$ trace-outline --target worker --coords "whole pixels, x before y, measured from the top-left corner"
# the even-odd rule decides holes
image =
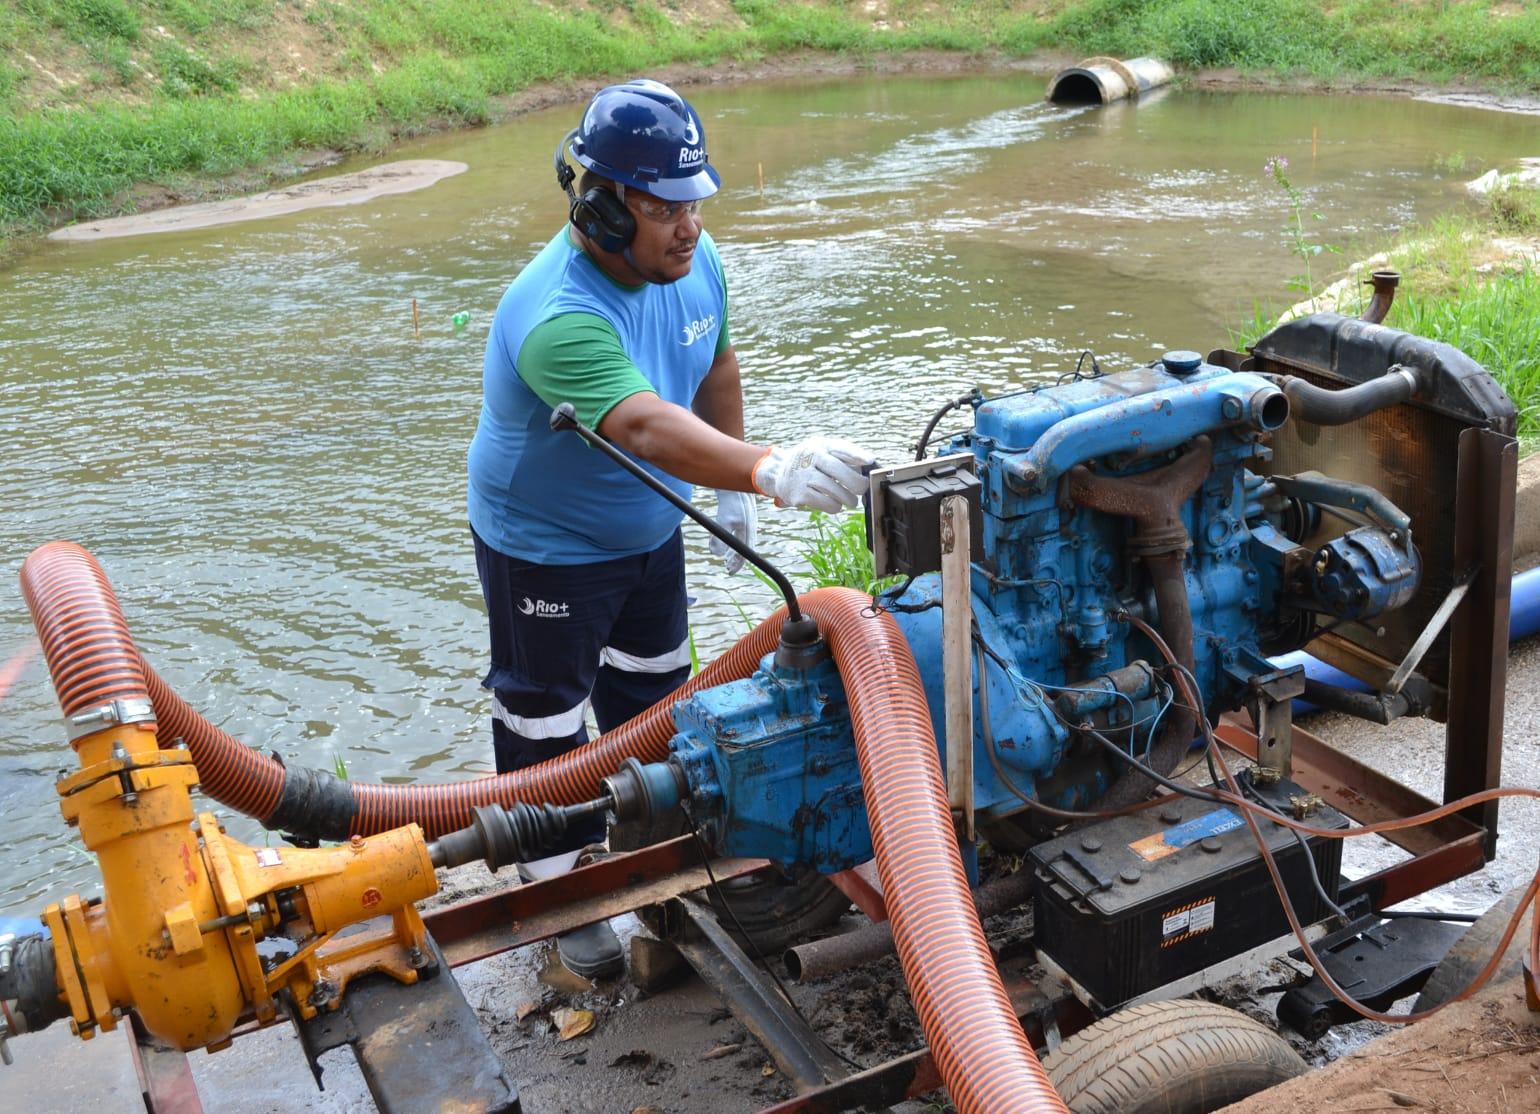
[[[493,696],[492,734],[497,772],[513,771],[565,754],[587,742],[586,708],[601,732],[613,729],[674,691],[688,676],[690,660],[681,511],[572,432],[553,432],[548,421],[556,405],[572,403],[578,420],[626,452],[687,500],[695,485],[716,490],[716,522],[749,547],[756,540],[756,493],[784,506],[833,512],[858,505],[874,457],[855,443],[814,435],[787,449],[745,442],[739,365],[729,338],[725,277],[716,247],[703,227],[702,202],[720,188],[698,114],[678,93],[657,81],[637,80],[602,88],[556,150],[557,181],[568,195],[569,221],[513,280],[496,309],[485,352],[482,407],[468,454],[468,512],[489,624],[491,665],[482,683]],[[583,978],[609,977],[623,970],[622,948],[604,921],[558,937],[560,962]],[[546,878],[572,869],[582,848],[605,839],[602,816],[574,831],[546,857],[520,866],[525,878]],[[735,573],[743,558],[715,537],[710,548]]]

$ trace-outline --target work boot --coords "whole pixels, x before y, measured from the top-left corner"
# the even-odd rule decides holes
[[[557,952],[562,965],[571,973],[585,979],[609,978],[624,972],[624,960],[622,946],[616,934],[607,921],[600,921],[572,930],[557,937]]]
[[[601,921],[572,930],[557,937],[558,958],[567,970],[578,977],[590,980],[615,976],[624,971],[624,957],[620,941],[607,921]],[[519,874],[525,881],[537,881],[551,878],[572,870],[584,852],[592,859],[595,852],[603,849],[590,846],[579,851],[564,852],[538,860],[517,864]]]

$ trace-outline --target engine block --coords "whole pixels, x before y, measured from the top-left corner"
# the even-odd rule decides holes
[[[1372,484],[1310,468],[1284,475],[1275,468],[1273,441],[1287,433],[1293,454],[1324,425],[1347,426],[1442,385],[1388,358],[1353,388],[1330,391],[1255,369],[1237,354],[1175,351],[1150,364],[991,398],[975,397],[973,427],[952,436],[934,460],[874,474],[872,532],[908,579],[876,601],[894,615],[915,657],[938,741],[945,739],[944,583],[935,546],[937,500],[959,492],[978,502],[972,559],[967,564],[973,742],[971,802],[981,825],[1002,824],[997,842],[1029,808],[1049,815],[1110,810],[1145,795],[1154,786],[1113,750],[1167,775],[1217,716],[1246,706],[1257,726],[1261,756],[1273,722],[1288,737],[1290,702],[1306,686],[1302,666],[1274,660],[1345,627],[1362,639],[1391,621],[1378,619],[1417,597],[1424,571],[1407,514]],[[674,774],[647,778],[659,797],[684,799],[717,848],[837,872],[870,854],[840,677],[826,667],[799,675],[767,658],[754,676],[700,693],[675,707]],[[1406,349],[1402,334],[1380,329],[1373,354]]]

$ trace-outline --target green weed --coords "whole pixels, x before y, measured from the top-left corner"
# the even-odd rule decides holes
[[[1467,165],[1467,159],[1463,152],[1454,152],[1454,153],[1436,158],[1433,162],[1433,167],[1435,171],[1442,174],[1457,175],[1464,173]]]
[[[1292,183],[1285,172],[1288,166],[1288,160],[1280,154],[1267,159],[1263,169],[1286,194],[1290,210],[1290,218],[1285,227],[1291,251],[1303,261],[1305,268],[1304,275],[1289,282],[1289,288],[1305,293],[1314,307],[1316,292],[1311,263],[1314,258],[1324,252],[1341,253],[1341,247],[1317,241],[1311,237],[1306,226],[1306,212],[1303,195]],[[1308,217],[1314,221],[1325,221],[1324,214],[1311,212]]]
[[[53,0],[52,4],[41,5],[49,22],[71,33],[72,37],[85,41],[102,37],[133,40],[138,38],[141,27],[139,16],[125,0]]]
[[[851,587],[871,595],[896,582],[897,578],[878,578],[875,574],[874,558],[867,542],[864,516],[854,512],[841,515],[830,515],[812,510],[808,515],[809,531],[803,554],[809,569],[809,590],[830,586]]]
[[[215,64],[191,52],[173,40],[165,39],[157,43],[152,53],[152,62],[158,73],[162,90],[174,97],[180,97],[235,92],[239,87],[232,61],[226,61]]]
[[[1512,263],[1493,258],[1486,246],[1495,232],[1539,228],[1531,223],[1540,211],[1540,191],[1510,186],[1491,195],[1485,208],[1447,214],[1405,233],[1402,242],[1387,252],[1388,265],[1401,274],[1398,294],[1384,323],[1388,326],[1452,345],[1482,365],[1516,404],[1521,454],[1540,449],[1540,273],[1533,262]],[[1254,303],[1251,319],[1230,331],[1233,347],[1246,349],[1276,324],[1277,312],[1273,308]]]
[[[1470,276],[1447,296],[1431,298],[1411,294],[1397,298],[1385,323],[1431,340],[1446,342],[1482,364],[1515,403],[1518,413],[1518,432],[1522,454],[1540,447],[1540,274],[1533,264],[1526,264],[1485,276]]]
[[[1495,227],[1501,231],[1524,235],[1540,233],[1540,189],[1509,184],[1492,190],[1488,197],[1490,218]]]

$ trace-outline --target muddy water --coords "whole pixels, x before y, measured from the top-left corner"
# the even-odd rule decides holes
[[[504,285],[563,219],[548,154],[577,114],[571,106],[532,114],[496,128],[414,142],[390,157],[459,160],[470,169],[422,191],[240,224],[86,243],[48,243],[0,275],[7,317],[1,336],[0,554],[9,571],[0,589],[0,836],[7,850],[0,911],[30,914],[72,892],[99,893],[95,865],[60,819],[52,782],[72,761],[14,574],[28,551],[55,538],[81,543],[100,560],[144,656],[197,710],[248,744],[361,781],[443,782],[488,771],[480,603],[463,513],[463,456],[476,417],[484,330]],[[905,459],[933,410],[975,386],[992,393],[1063,375],[1093,355],[1104,368],[1145,361],[1168,349],[1226,346],[1255,303],[1285,305],[1304,263],[1289,250],[1290,201],[1262,172],[1269,156],[1285,155],[1314,241],[1363,246],[1462,203],[1461,182],[1532,151],[1533,119],[1397,99],[1156,93],[1141,103],[1098,108],[1048,106],[1043,77],[1004,74],[875,78],[702,89],[696,98],[725,187],[706,210],[730,272],[732,330],[745,371],[749,435],[763,442],[836,431],[871,444],[888,463]],[[776,603],[768,589],[744,576],[726,579],[690,532],[698,647],[710,659]],[[764,548],[797,578],[803,516],[766,510]],[[263,843],[258,827],[217,807],[237,837]],[[1344,257],[1316,256],[1316,279]]]

